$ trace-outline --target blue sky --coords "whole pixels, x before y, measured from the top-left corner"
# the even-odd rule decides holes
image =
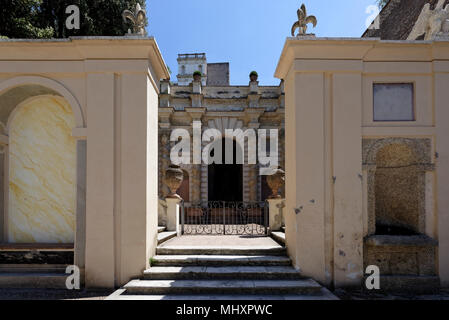
[[[149,22],[148,33],[156,38],[164,58],[172,73],[172,80],[176,81],[177,67],[177,53],[206,52],[208,62],[230,62],[230,76],[232,85],[248,84],[250,71],[254,70],[258,72],[261,85],[277,85],[280,81],[273,77],[286,37],[290,36],[291,28],[297,17],[296,10],[301,6],[302,0],[147,0],[147,11]],[[365,29],[365,21],[371,15],[365,11],[369,5],[375,4],[376,0],[303,0],[307,7],[308,15],[315,15],[319,21],[316,29],[309,28],[309,32],[313,32],[320,37],[360,37]]]

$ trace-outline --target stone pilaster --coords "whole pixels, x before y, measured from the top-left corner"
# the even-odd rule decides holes
[[[248,176],[248,190],[249,188],[248,198],[249,202],[257,202],[258,198],[257,196],[258,186],[258,166],[256,165],[249,165]]]
[[[202,201],[202,165],[194,162],[192,162],[191,169],[191,185],[192,187],[190,192],[191,196],[191,203],[198,203]],[[206,111],[206,108],[196,108],[193,107],[189,108],[185,108],[185,111],[189,114],[192,119],[192,124],[197,121],[202,122],[202,118]],[[192,150],[192,156],[194,151],[193,148],[193,142],[191,145]],[[193,134],[194,129],[191,133]],[[201,137],[200,140],[201,142]],[[192,159],[193,161],[193,156]]]
[[[191,106],[194,108],[201,108],[202,106],[203,97],[202,90],[202,86],[201,81],[193,81],[192,84],[192,93],[190,96],[191,102]]]
[[[248,176],[247,180],[248,188],[248,202],[258,202],[258,164],[249,164],[249,162],[247,166],[248,168]],[[251,120],[247,127],[250,129],[256,130],[260,127],[259,118],[263,111],[255,110],[251,111],[247,110],[251,118]]]
[[[167,130],[163,130],[160,135],[160,149],[161,154],[160,158],[159,177],[159,196],[162,198],[169,194],[169,190],[167,186],[163,182],[163,177],[165,176],[165,172],[168,168],[171,162],[170,159],[170,132]]]
[[[192,169],[191,171],[192,173],[191,178],[192,182],[191,183],[192,187],[191,194],[191,202],[195,203],[199,203],[201,200],[201,165],[192,165]]]
[[[179,218],[180,212],[180,205],[181,199],[177,198],[166,198],[167,210],[167,231],[174,231],[178,232],[178,236],[179,236],[181,231],[180,228]]]
[[[285,199],[280,198],[278,199],[269,199],[267,200],[269,204],[269,226],[271,231],[277,231],[281,229],[283,221],[282,214],[283,216],[283,209],[285,206]]]

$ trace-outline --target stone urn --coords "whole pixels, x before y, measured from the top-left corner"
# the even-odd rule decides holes
[[[258,79],[258,73],[254,71],[253,70],[250,74],[250,81],[253,82],[257,81]]]
[[[267,183],[271,190],[272,190],[272,195],[268,198],[272,199],[281,198],[281,195],[279,194],[279,190],[282,186],[284,184],[285,178],[285,173],[282,169],[278,168],[279,169],[275,169],[273,174],[268,176],[267,177]]]
[[[193,75],[194,82],[195,81],[201,81],[202,77],[202,74],[199,72],[195,72]]]
[[[180,198],[180,196],[176,193],[182,183],[184,178],[184,174],[182,169],[179,166],[175,165],[170,165],[168,169],[166,170],[164,179],[164,183],[169,187],[170,191],[169,196],[168,194],[167,198]]]

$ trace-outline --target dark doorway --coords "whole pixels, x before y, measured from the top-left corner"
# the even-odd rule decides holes
[[[225,138],[222,141],[222,164],[212,164],[208,166],[208,195],[209,201],[243,201],[243,165],[239,164],[236,164],[237,144],[235,140],[233,142],[233,164],[225,164]],[[213,156],[213,150],[211,154]]]

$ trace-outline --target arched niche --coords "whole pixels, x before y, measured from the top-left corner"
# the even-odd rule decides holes
[[[364,140],[364,151],[363,158],[367,181],[367,186],[365,192],[367,192],[368,235],[376,234],[403,235],[424,234],[426,230],[426,173],[434,170],[431,160],[431,145],[429,139],[393,138]]]
[[[34,97],[26,100],[15,108],[8,121],[7,129],[9,140],[8,144],[6,181],[8,185],[7,194],[7,242],[12,243],[74,243],[75,235],[76,213],[76,141],[70,133],[75,125],[73,113],[67,101],[59,96],[42,95]]]
[[[416,157],[412,149],[406,145],[396,143],[385,146],[378,151],[376,159],[375,188],[375,201],[376,233],[381,234],[385,233],[389,234],[418,233],[420,229],[420,218],[423,198],[424,186],[420,180],[420,174]]]
[[[52,79],[39,76],[19,76],[0,82],[0,121],[4,124],[6,124],[12,111],[21,103],[29,98],[41,95],[55,95],[63,97],[70,105],[75,118],[75,128],[85,128],[85,121],[82,109],[80,104],[74,95],[62,84]]]
[[[71,131],[76,128],[85,128],[85,121],[82,109],[76,97],[63,84],[49,78],[37,76],[21,76],[0,81],[0,142],[1,146],[0,163],[0,178],[4,182],[0,184],[0,242],[32,242],[37,247],[44,242],[61,243],[74,243],[75,255],[75,262],[80,268],[84,267],[85,228],[86,139],[82,138],[75,141]],[[59,178],[68,181],[63,190],[59,190],[59,196],[70,193],[70,199],[72,214],[74,221],[69,221],[68,215],[45,217],[45,214],[29,224],[24,214],[17,224],[21,233],[26,235],[18,239],[10,233],[10,221],[15,219],[11,210],[15,210],[10,201],[10,170],[25,165],[31,170],[36,170],[29,165],[36,165],[31,159],[30,163],[17,166],[10,162],[32,157],[31,153],[24,154],[19,152],[19,156],[12,155],[9,149],[23,151],[23,147],[13,145],[18,141],[29,143],[33,138],[38,142],[33,151],[43,157],[37,162],[50,155],[58,159],[57,163],[65,163],[75,169],[69,174],[64,170],[57,170],[58,165],[50,163],[39,168],[38,172],[50,180],[41,179],[42,185],[48,188],[57,188],[49,182]],[[65,123],[63,136],[61,140],[56,139],[56,144],[60,144],[62,140],[69,141],[71,150],[46,152],[45,148],[51,148],[52,141],[38,138],[45,132],[38,126],[45,127],[60,126]],[[15,172],[11,179],[22,178],[35,187],[32,176]],[[39,223],[45,226],[45,232],[37,232],[38,235],[30,236],[30,228],[34,233],[37,229],[29,227]],[[57,234],[59,229],[62,233],[67,232],[67,228],[72,230],[61,237],[46,237],[42,235],[46,232]],[[63,119],[54,112],[58,107],[68,115],[70,113],[71,120]],[[38,111],[39,105],[43,105],[42,110]],[[35,174],[34,180],[39,180]],[[69,207],[65,203],[62,207]]]

